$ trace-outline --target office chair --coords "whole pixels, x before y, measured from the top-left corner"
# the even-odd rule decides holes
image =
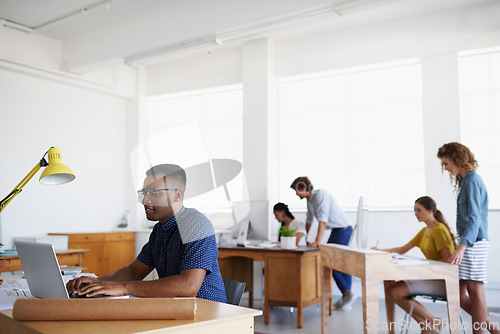
[[[224,279],[224,283],[227,301],[228,304],[239,306],[246,286],[246,283],[241,283],[227,277]]]
[[[438,295],[418,294],[414,294],[409,298],[415,301],[417,297],[421,297],[423,298],[432,300],[432,302],[440,301],[447,302],[446,296]],[[406,313],[403,322],[403,326],[401,332],[406,334],[408,333],[409,325],[410,320],[411,322],[414,307],[414,303],[413,302],[409,313]],[[463,325],[463,320],[461,312],[460,311],[460,316],[461,332],[465,334],[465,331]]]

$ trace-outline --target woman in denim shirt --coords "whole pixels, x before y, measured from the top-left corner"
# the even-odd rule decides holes
[[[487,281],[487,261],[489,249],[489,243],[487,234],[488,196],[486,187],[481,177],[475,172],[478,164],[469,148],[459,143],[453,142],[445,144],[439,148],[437,155],[441,162],[443,170],[448,171],[458,193],[457,200],[457,231],[459,238],[459,244],[448,260],[449,263],[459,265],[460,295],[460,303],[462,308],[472,316],[473,333],[484,333],[484,329],[488,329],[490,333],[500,334],[499,326],[488,317],[484,285]]]

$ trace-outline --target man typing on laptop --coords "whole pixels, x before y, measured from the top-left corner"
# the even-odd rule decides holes
[[[144,206],[147,219],[158,222],[154,227],[149,239],[135,260],[129,265],[109,275],[98,278],[80,277],[66,283],[68,292],[91,297],[98,294],[113,295],[131,295],[139,297],[197,297],[226,303],[225,291],[218,264],[218,250],[213,227],[208,218],[196,210],[183,207],[183,197],[186,185],[186,173],[181,167],[171,164],[162,164],[151,168],[146,173],[143,189],[138,191],[139,200]],[[149,281],[142,281],[153,269],[157,270],[160,279]]]

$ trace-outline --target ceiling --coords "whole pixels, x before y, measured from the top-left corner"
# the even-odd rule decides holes
[[[395,19],[486,3],[499,1],[497,0],[293,0],[86,0],[0,0],[0,20],[6,20],[10,26],[51,37],[62,41],[65,56],[73,66],[77,67],[111,58],[135,59],[146,58],[180,48],[209,41],[218,45],[230,41],[234,43],[249,38],[268,36],[286,36],[287,32],[300,33],[300,29],[337,29],[384,20]]]
[[[198,1],[187,0],[71,0],[1,0],[0,5],[0,18],[34,29],[40,33],[62,40],[107,27],[119,22],[125,22],[131,19],[143,17],[147,20],[147,14],[166,9],[172,12],[176,10],[175,5],[181,3],[191,3],[194,12]],[[405,3],[409,9],[412,4],[417,6],[420,10],[411,9],[417,14],[431,10],[442,10],[455,8],[491,1],[485,0],[444,0],[436,1],[414,0],[374,0],[368,1],[352,0],[320,1],[308,0],[310,5],[302,6],[283,6],[283,1],[269,0],[270,1],[281,2],[282,15],[299,7],[304,11],[316,9],[320,7],[338,9],[364,5],[367,7],[384,5],[388,3]],[[270,16],[266,12],[273,6],[259,6],[259,1],[255,1],[256,10],[262,13],[262,17]],[[237,5],[231,7],[222,15],[231,16],[230,10],[238,9]],[[252,0],[232,0],[237,3],[252,2]],[[200,0],[206,2],[212,1],[216,6],[219,1],[207,0]],[[406,15],[405,11],[401,11],[400,15]],[[288,1],[293,4],[298,1]],[[196,25],[198,21],[190,23]],[[199,29],[204,30],[200,25]],[[306,1],[301,1],[306,5]]]
[[[0,18],[28,27],[48,36],[63,40],[92,31],[102,29],[115,23],[124,21],[170,6],[183,0],[111,0],[107,1],[97,0],[1,0],[0,4]]]

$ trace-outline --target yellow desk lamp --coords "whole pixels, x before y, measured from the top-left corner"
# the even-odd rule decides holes
[[[42,173],[39,180],[40,183],[48,185],[56,185],[68,183],[74,180],[75,176],[71,169],[62,163],[62,159],[60,150],[52,146],[44,155],[39,162],[21,181],[5,198],[0,201],[0,213],[15,196],[21,192],[23,188],[38,171],[41,167],[46,167]],[[48,164],[45,158],[48,154]]]

